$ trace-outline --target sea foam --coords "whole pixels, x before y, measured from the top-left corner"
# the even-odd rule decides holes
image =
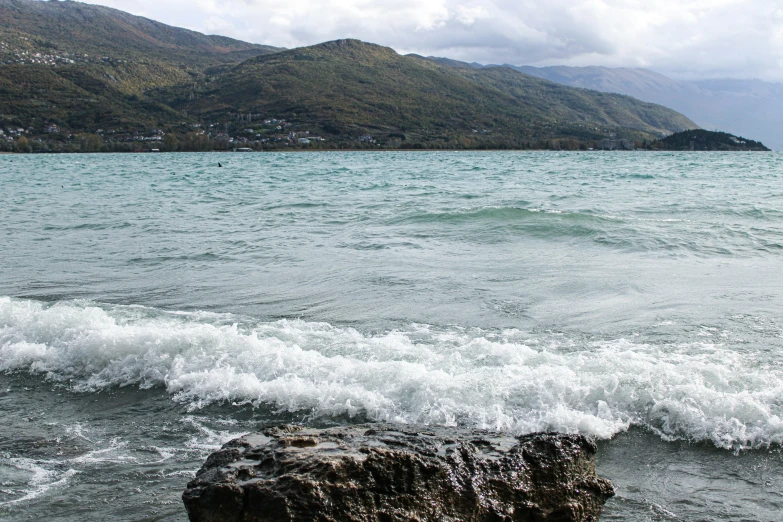
[[[412,325],[372,335],[347,327],[297,320],[255,323],[244,318],[205,313],[167,312],[134,306],[105,306],[73,301],[50,304],[4,297],[0,299],[0,372],[26,371],[69,384],[77,393],[118,386],[161,387],[194,410],[213,403],[266,405],[282,412],[305,412],[313,417],[348,416],[380,421],[473,426],[522,434],[539,431],[579,432],[605,439],[634,425],[647,427],[666,439],[710,441],[720,448],[736,449],[783,443],[783,369],[761,364],[753,356],[723,344],[696,339],[691,342],[654,344],[630,339],[571,339],[562,335]]]

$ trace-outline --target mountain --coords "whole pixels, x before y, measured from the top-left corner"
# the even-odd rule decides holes
[[[67,52],[69,57],[82,63],[109,60],[155,61],[198,68],[225,63],[235,63],[250,57],[280,50],[273,47],[252,44],[221,36],[210,36],[184,29],[173,27],[111,8],[69,1],[0,0],[0,38],[4,43],[3,61],[23,59],[10,51],[16,49],[28,52],[28,57],[37,53],[52,56],[61,56]]]
[[[192,82],[211,68],[230,66],[250,57],[279,50],[218,36],[209,36],[163,24],[114,9],[68,1],[0,0],[0,126],[31,128],[40,133],[45,126],[53,123],[74,131],[93,130],[102,127],[116,127],[130,132],[173,124],[183,118],[165,104],[145,99],[145,92],[154,87]]]
[[[402,56],[389,48],[354,40],[340,40],[249,59],[217,78],[203,82],[197,86],[197,99],[193,100],[189,90],[168,89],[161,93],[161,99],[171,100],[171,106],[207,121],[218,121],[226,112],[271,115],[307,126],[309,130],[341,137],[358,137],[361,133],[424,142],[437,141],[443,145],[481,142],[495,146],[521,147],[535,140],[552,139],[599,140],[611,133],[638,140],[653,139],[663,134],[695,127],[694,123],[674,111],[628,97],[569,88],[503,67],[474,69],[446,66],[415,56]]]
[[[504,66],[527,74],[552,81],[563,85],[631,96],[635,98],[669,107],[685,115],[702,127],[712,129],[723,129],[739,135],[749,135],[759,138],[777,150],[783,150],[783,135],[780,131],[780,123],[783,119],[783,84],[763,82],[758,80],[709,80],[690,82],[671,79],[661,74],[646,69],[614,68],[596,66],[580,67],[559,66],[543,67],[505,65]],[[498,66],[464,62],[438,57],[426,57],[437,63],[459,68],[477,68]]]
[[[649,70],[599,67],[576,67],[556,66],[552,67],[508,66],[518,71],[569,86],[629,95],[642,100],[667,106],[687,116],[704,128],[725,130],[731,133],[758,138],[776,150],[783,150],[783,134],[780,130],[783,119],[783,85],[755,80],[711,80],[692,82],[674,80]]]
[[[487,67],[486,65],[475,62],[470,63],[442,57],[437,57],[431,56],[425,57],[420,55],[414,54],[409,54],[406,56],[429,60],[445,66],[461,68],[466,68],[481,69]]]
[[[109,8],[70,1],[0,0],[0,128],[8,132],[0,137],[0,149],[77,150],[74,133],[101,134],[81,140],[93,149],[127,150],[171,134],[165,147],[228,148],[246,143],[264,147],[297,145],[290,132],[323,136],[330,147],[379,146],[429,148],[585,148],[608,136],[648,143],[664,134],[695,127],[695,123],[670,109],[624,96],[567,87],[504,67],[456,66],[458,62],[439,63],[417,56],[402,56],[388,48],[353,40],[341,40],[289,51],[181,29]],[[30,146],[13,145],[20,135],[33,141]]]

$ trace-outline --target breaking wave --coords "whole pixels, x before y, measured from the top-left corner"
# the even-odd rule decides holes
[[[629,339],[573,339],[553,334],[530,335],[516,330],[496,331],[411,325],[401,329],[374,334],[324,323],[289,320],[261,323],[225,314],[170,312],[135,306],[107,306],[77,301],[50,303],[0,297],[0,371],[38,373],[53,381],[68,383],[74,391],[93,391],[115,386],[161,387],[194,410],[213,403],[253,404],[288,412],[308,412],[314,417],[348,416],[401,423],[459,424],[523,433],[547,430],[578,432],[607,439],[635,424],[653,430],[663,438],[708,441],[727,449],[760,447],[783,443],[783,368],[760,364],[751,355],[732,350],[731,346],[701,341],[654,345]]]

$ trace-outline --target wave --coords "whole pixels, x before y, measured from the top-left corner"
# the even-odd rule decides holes
[[[498,331],[413,325],[377,334],[366,334],[352,328],[299,320],[259,322],[224,314],[169,312],[135,306],[106,306],[76,301],[49,303],[0,297],[0,371],[40,373],[48,379],[69,384],[77,393],[119,386],[163,387],[177,400],[195,410],[217,402],[271,407],[282,412],[308,412],[313,417],[354,417],[387,422],[464,425],[522,433],[550,430],[609,438],[633,425],[646,427],[666,439],[710,441],[720,448],[735,449],[761,447],[783,443],[783,370],[726,346],[700,340],[671,344],[644,343],[626,339],[582,340],[552,334],[530,335],[514,330]]]
[[[107,230],[128,228],[134,226],[130,223],[125,221],[118,223],[83,223],[67,225],[55,225],[51,224],[42,226],[42,230],[47,231],[59,231],[82,230]]]
[[[500,222],[509,221],[518,221],[528,219],[545,219],[576,222],[606,222],[615,221],[611,218],[588,213],[572,212],[534,208],[526,208],[510,206],[489,206],[478,208],[464,209],[460,211],[436,212],[429,212],[404,216],[396,220],[401,223],[457,223],[479,221],[496,221]]]
[[[480,241],[503,241],[506,233],[519,234],[546,239],[554,239],[559,237],[586,238],[595,237],[605,232],[624,226],[622,220],[609,216],[603,216],[589,213],[508,206],[487,207],[464,209],[455,211],[418,213],[394,218],[390,224],[406,226],[454,226],[461,236],[475,232]]]
[[[775,226],[759,226],[711,221],[703,218],[691,219],[667,216],[641,216],[632,213],[610,214],[587,210],[562,210],[508,206],[490,206],[492,207],[467,208],[457,211],[415,213],[395,218],[391,223],[408,227],[412,226],[453,227],[462,238],[468,237],[483,242],[507,241],[510,235],[534,237],[547,240],[566,239],[581,240],[626,251],[649,252],[666,255],[693,254],[704,256],[724,256],[755,257],[777,252],[783,244],[783,231]]]
[[[229,257],[208,252],[206,253],[185,255],[173,256],[162,256],[140,257],[135,257],[128,260],[128,263],[133,264],[139,264],[154,265],[172,261],[218,261],[227,259]]]

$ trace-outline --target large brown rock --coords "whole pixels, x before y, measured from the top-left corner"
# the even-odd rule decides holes
[[[335,521],[372,522],[596,521],[604,502],[614,494],[610,482],[595,475],[594,444],[580,435],[538,434],[516,438],[483,431],[442,428],[381,425],[364,425],[321,430],[284,426],[236,439],[210,456],[182,496],[192,522],[331,522]]]

